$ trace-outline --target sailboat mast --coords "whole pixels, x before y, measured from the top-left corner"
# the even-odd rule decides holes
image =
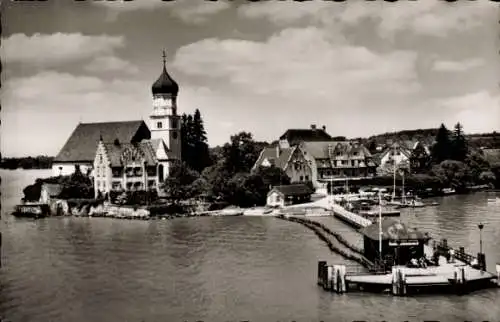
[[[405,182],[404,169],[402,172],[402,202],[405,203],[406,203],[406,199],[404,186]]]
[[[382,235],[383,237],[382,228],[382,211],[381,198],[381,194],[380,189],[378,193],[379,201],[379,254],[380,262],[382,259]]]
[[[392,199],[393,203],[396,195],[396,162],[395,158],[396,154],[396,149],[394,146],[393,151],[393,188]]]

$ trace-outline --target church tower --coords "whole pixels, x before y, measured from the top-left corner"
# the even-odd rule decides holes
[[[151,139],[162,139],[169,150],[169,159],[181,160],[181,137],[180,132],[181,128],[180,121],[180,117],[177,113],[177,96],[179,89],[178,85],[167,72],[166,65],[166,54],[163,50],[163,69],[161,74],[152,86],[153,104],[153,111],[150,116],[150,123]]]

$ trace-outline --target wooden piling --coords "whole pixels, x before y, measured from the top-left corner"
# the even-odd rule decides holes
[[[327,262],[325,261],[319,261],[318,264],[318,269],[317,284],[319,285],[323,285],[323,279],[322,281],[323,273],[323,267],[327,265]]]
[[[330,265],[328,266],[327,267],[327,289],[331,291],[335,290],[334,289],[334,268],[335,266]]]
[[[322,267],[323,271],[322,272],[322,279],[323,283],[322,285],[323,289],[327,290],[328,288],[328,266],[326,265]]]
[[[340,293],[344,293],[347,292],[346,273],[346,266],[344,265],[340,265],[339,268],[340,283],[339,290],[340,288]]]
[[[500,264],[496,264],[497,281],[497,286],[500,287]]]

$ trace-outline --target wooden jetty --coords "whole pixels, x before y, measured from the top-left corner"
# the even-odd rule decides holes
[[[348,265],[330,265],[325,261],[318,262],[318,283],[325,289],[340,293],[357,290],[381,292],[390,292],[397,296],[426,292],[453,292],[459,294],[463,294],[471,291],[500,285],[500,264],[496,264],[496,275],[486,271],[486,263],[485,254],[479,252],[477,257],[466,253],[463,247],[456,249],[449,247],[445,239],[432,248],[427,241],[423,248],[426,257],[433,257],[438,260],[438,265],[416,268],[398,264],[389,266],[385,266],[383,262],[371,263],[369,257],[367,261],[374,266],[365,265],[370,271],[363,271]],[[373,224],[370,220],[348,211],[337,204],[332,204],[332,210],[337,218],[356,228],[366,228]],[[380,237],[380,253],[382,250],[382,237]],[[395,241],[389,241],[388,245],[394,245]],[[401,245],[401,240],[397,245]]]

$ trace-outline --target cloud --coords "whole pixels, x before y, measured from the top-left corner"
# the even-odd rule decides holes
[[[84,35],[80,33],[65,33],[43,34],[36,33],[31,36],[17,33],[12,35],[3,41],[0,52],[3,58],[6,63],[27,63],[36,65],[42,67],[51,67],[62,64],[90,58],[99,55],[111,55],[115,49],[123,47],[125,43],[124,36],[114,36],[104,35],[94,36]]]
[[[461,96],[453,97],[441,100],[437,103],[439,107],[446,109],[449,116],[450,125],[460,122],[464,126],[464,130],[469,133],[474,133],[492,131],[500,129],[500,95],[493,95],[486,91],[479,91],[481,92],[472,93]]]
[[[39,154],[43,153],[56,154],[71,132],[79,121],[87,122],[136,119],[140,119],[149,112],[148,107],[152,105],[149,85],[136,80],[115,80],[105,81],[97,77],[81,76],[50,71],[44,71],[29,77],[11,78],[4,83],[2,89],[2,133],[10,139],[2,141],[2,151],[8,154]],[[24,130],[29,127],[29,131]]]
[[[432,69],[436,71],[449,72],[460,72],[469,70],[478,67],[482,66],[486,63],[483,59],[476,58],[460,61],[454,61],[442,60],[434,62]]]
[[[130,63],[130,62],[114,56],[103,56],[94,58],[91,62],[84,67],[84,69],[90,72],[104,72],[108,71],[115,72],[120,72],[128,74],[138,74],[138,68],[134,65]]]
[[[129,2],[107,1],[94,2],[97,5],[103,6],[115,10],[108,18],[112,20],[116,19],[118,14],[120,13],[138,10],[156,10],[164,8],[168,9],[171,15],[180,19],[187,23],[192,23],[197,24],[205,22],[211,16],[229,8],[231,4],[224,0],[215,1],[197,0],[180,0],[172,1],[150,0],[138,0]]]
[[[34,155],[43,154],[56,155],[78,122],[99,122],[143,119],[147,121],[152,109],[151,82],[130,78],[124,81],[119,79],[107,80],[92,76],[78,76],[68,73],[62,73],[51,71],[44,71],[28,77],[8,78],[1,88],[2,96],[2,152],[6,155]],[[231,97],[207,87],[195,87],[185,83],[181,88],[178,100],[179,113],[193,113],[196,108],[201,109],[210,143],[218,144],[229,140],[229,128],[235,117],[227,112],[234,103]]]
[[[346,94],[355,90],[357,98],[386,93],[394,95],[412,93],[419,89],[415,69],[416,53],[411,51],[396,51],[385,53],[378,53],[361,46],[350,45],[340,38],[333,37],[323,29],[311,27],[302,29],[296,28],[286,29],[272,36],[264,42],[260,42],[232,39],[220,40],[215,38],[202,40],[182,47],[177,51],[174,63],[175,67],[187,74],[204,79],[208,82],[212,79],[226,80],[231,86],[256,94],[268,94],[289,96],[294,92],[301,99],[324,97],[331,101],[350,99]]]
[[[285,26],[306,21],[334,28],[344,28],[348,26],[357,26],[364,21],[375,22],[378,33],[383,37],[392,38],[398,31],[412,31],[416,34],[441,37],[448,35],[451,31],[462,32],[483,25],[489,12],[494,20],[495,4],[490,1],[459,2],[447,3],[443,1],[426,0],[408,2],[403,6],[397,3],[372,1],[354,1],[347,3],[338,3],[326,1],[314,1],[297,3],[290,1],[285,2],[277,1],[270,1],[248,4],[239,7],[238,11],[241,16],[251,19],[264,18],[278,25]]]

